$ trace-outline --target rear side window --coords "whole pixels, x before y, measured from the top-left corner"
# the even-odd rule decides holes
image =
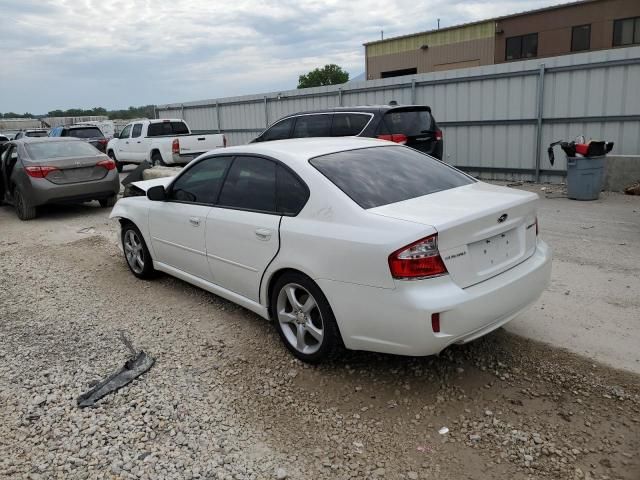
[[[332,114],[323,114],[321,115],[304,115],[297,117],[292,137],[295,138],[318,137],[326,137],[330,136],[330,133]]]
[[[313,158],[310,163],[353,200],[364,209],[368,209],[430,194],[436,192],[474,183],[470,177],[426,155],[409,148],[400,146],[383,146],[340,152]]]
[[[132,133],[132,138],[136,138],[140,137],[142,129],[142,124],[136,124],[133,126]]]
[[[94,127],[92,128],[87,128],[69,129],[68,136],[78,138],[90,138],[103,137],[103,135],[99,128]]]
[[[382,117],[379,134],[403,134],[407,136],[418,136],[431,131],[433,127],[433,120],[430,112],[426,110],[412,110],[390,110]]]
[[[356,136],[362,131],[370,119],[370,115],[358,114],[334,113],[331,131],[331,135],[339,137],[342,136]]]
[[[277,166],[277,209],[279,213],[286,215],[297,215],[305,204],[308,198],[308,191],[304,184],[292,173],[287,169],[280,165]]]
[[[272,161],[258,157],[247,157],[237,156],[230,169],[221,192],[218,204],[222,206],[272,213],[276,212],[276,164]]]
[[[226,171],[233,157],[210,157],[199,162],[184,172],[173,184],[169,195],[169,199],[181,202],[200,203],[212,205],[216,202]]]
[[[173,122],[165,121],[149,124],[147,134],[148,137],[170,135],[177,135],[188,134],[189,132],[188,128],[184,122],[179,121]]]

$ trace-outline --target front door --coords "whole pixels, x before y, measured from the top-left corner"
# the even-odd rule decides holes
[[[131,140],[130,136],[131,134],[132,124],[128,124],[130,125],[126,125],[119,135],[115,154],[117,159],[123,161],[133,161],[130,157],[131,153]]]
[[[231,157],[212,157],[202,160],[184,170],[168,189],[168,199],[164,202],[152,202],[149,213],[149,230],[156,260],[204,280],[211,281],[211,274],[206,257],[206,219],[216,200],[226,171],[231,161]]]
[[[218,205],[210,210],[206,224],[207,255],[212,277],[214,283],[254,301],[258,302],[260,282],[265,269],[278,252],[279,244],[279,225],[281,217],[276,208],[276,163],[268,159],[252,156],[236,156],[230,169],[219,197]]]

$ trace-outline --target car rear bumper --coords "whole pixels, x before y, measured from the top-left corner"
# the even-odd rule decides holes
[[[551,249],[543,242],[539,240],[535,253],[525,261],[507,271],[476,285],[463,289],[459,287],[447,276],[422,281],[397,281],[395,289],[378,288],[327,280],[316,280],[327,297],[336,317],[346,348],[416,356],[436,354],[451,344],[468,342],[484,335],[507,323],[539,298],[549,282],[551,273]],[[441,330],[438,334],[432,331],[431,315],[439,312]]]
[[[108,172],[106,176],[100,180],[69,184],[57,185],[45,179],[30,179],[26,190],[24,193],[29,203],[34,206],[55,203],[63,203],[80,202],[103,199],[113,195],[119,193],[120,187],[119,177],[115,169]]]

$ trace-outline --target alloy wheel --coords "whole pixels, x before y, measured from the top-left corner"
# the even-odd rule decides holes
[[[124,236],[124,240],[123,244],[126,258],[129,265],[134,272],[138,274],[143,273],[145,263],[143,244],[136,231],[132,230],[127,230]]]
[[[307,289],[296,283],[289,283],[282,287],[278,295],[276,309],[278,322],[287,341],[298,351],[307,355],[315,353],[321,348],[325,333],[323,319],[316,300]]]

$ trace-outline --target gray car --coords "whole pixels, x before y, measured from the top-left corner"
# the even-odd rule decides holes
[[[111,207],[115,204],[120,187],[119,178],[114,161],[91,145],[79,139],[71,138],[45,138],[27,138],[11,141],[4,145],[4,151],[0,159],[0,203],[4,202],[13,205],[19,218],[28,221],[36,216],[36,207],[47,204],[62,203],[78,203],[97,199],[102,207]]]

